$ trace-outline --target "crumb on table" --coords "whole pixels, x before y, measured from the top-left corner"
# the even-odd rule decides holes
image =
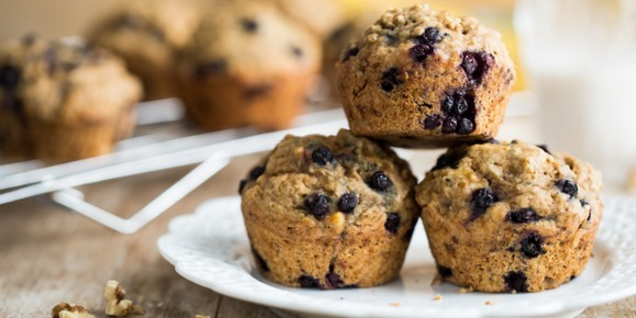
[[[393,303],[388,304],[392,307],[399,307],[400,305],[400,303],[396,302],[394,303]]]
[[[439,294],[436,294],[433,299],[434,301],[438,301],[443,300],[443,296]]]
[[[491,306],[489,305],[494,305],[494,302],[490,300],[489,300],[485,302],[485,305]]]

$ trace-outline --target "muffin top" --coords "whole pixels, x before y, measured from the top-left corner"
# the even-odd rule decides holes
[[[217,76],[233,76],[247,82],[262,82],[263,78],[273,80],[289,74],[311,74],[319,71],[321,56],[320,43],[316,37],[294,21],[284,16],[274,4],[266,2],[238,1],[226,1],[220,3],[214,8],[214,12],[207,15],[190,43],[181,54],[181,68],[187,70],[195,78],[207,78]]]
[[[459,84],[480,84],[488,75],[488,68],[497,62],[512,68],[512,62],[498,32],[480,23],[477,19],[470,17],[455,17],[445,11],[437,11],[430,9],[428,5],[419,4],[409,8],[392,9],[384,13],[377,22],[365,30],[361,37],[342,52],[342,61],[349,69],[361,71],[378,64],[411,65],[415,62],[422,65],[428,73],[438,72],[448,76],[454,76]],[[511,76],[508,80],[514,80],[514,69],[510,69]],[[447,67],[448,63],[456,66],[451,68]]]
[[[109,47],[130,45],[140,49],[144,48],[143,43],[148,42],[162,43],[174,48],[181,48],[189,41],[192,34],[198,25],[200,18],[197,6],[189,1],[165,0],[134,0],[124,2],[96,24],[87,37],[91,42]]]
[[[567,154],[550,154],[545,146],[539,146],[513,141],[514,142],[489,143],[452,148],[438,159],[436,166],[427,174],[425,179],[416,189],[418,203],[429,213],[444,213],[447,220],[456,220],[458,224],[475,224],[472,228],[487,236],[497,231],[503,223],[514,227],[515,231],[536,230],[540,228],[542,236],[549,237],[556,235],[565,228],[570,231],[598,223],[602,209],[600,194],[602,183],[600,174],[589,165]],[[513,224],[527,225],[522,227]]]
[[[380,233],[405,235],[412,229],[417,213],[412,190],[416,182],[407,163],[396,156],[392,150],[367,139],[355,137],[348,130],[341,130],[337,136],[314,135],[303,137],[286,136],[262,163],[250,171],[246,180],[242,181],[240,189],[242,195],[244,211],[258,211],[262,218],[276,224],[283,222],[306,238],[324,235],[337,237],[350,227],[363,228]]]
[[[141,90],[138,80],[127,72],[120,60],[104,50],[91,48],[78,41],[69,40],[47,41],[30,37],[19,41],[10,41],[0,46],[0,69],[4,89],[0,90],[0,100],[5,101],[10,100],[25,116],[51,122],[78,123],[96,123],[106,120],[111,120],[125,108],[129,107],[138,100]],[[9,85],[12,89],[6,89]]]

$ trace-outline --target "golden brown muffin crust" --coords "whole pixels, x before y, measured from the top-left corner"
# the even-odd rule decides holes
[[[440,274],[449,282],[487,292],[533,292],[555,288],[580,274],[591,255],[595,236],[604,209],[600,196],[602,183],[600,174],[589,165],[569,155],[551,154],[536,146],[518,142],[513,143],[485,144],[453,148],[439,159],[436,166],[416,188],[416,197],[421,210],[431,250],[437,262]]]
[[[337,136],[286,137],[264,161],[251,171],[242,187],[242,208],[247,229],[256,257],[260,262],[262,275],[276,282],[292,286],[329,288],[373,286],[384,283],[398,275],[418,215],[412,192],[415,182],[407,163],[398,158],[392,151],[367,139],[354,137],[347,130],[341,130]],[[377,178],[381,174],[387,178],[391,185]]]
[[[389,10],[354,43],[343,52],[338,67],[340,96],[354,134],[384,140],[395,146],[416,147],[439,147],[465,142],[474,142],[494,137],[502,121],[508,99],[512,91],[515,76],[513,64],[499,34],[470,17],[457,18],[447,13],[433,10],[426,5],[417,5],[409,8]]]

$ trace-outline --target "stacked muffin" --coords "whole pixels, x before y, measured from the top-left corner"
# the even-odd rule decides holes
[[[341,54],[338,64],[339,92],[351,129],[334,136],[288,137],[241,182],[242,209],[256,261],[265,277],[285,285],[328,289],[381,284],[398,275],[417,215],[421,214],[440,277],[452,283],[485,292],[533,292],[557,287],[581,273],[590,256],[603,209],[599,194],[602,187],[600,174],[589,165],[568,155],[548,152],[547,147],[527,144],[519,141],[499,142],[494,139],[502,120],[515,78],[513,65],[497,33],[472,18],[458,18],[421,4],[410,8],[389,10]],[[417,187],[409,167],[390,150],[389,146],[427,148],[450,147]]]

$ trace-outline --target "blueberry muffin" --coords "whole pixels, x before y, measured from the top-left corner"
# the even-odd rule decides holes
[[[144,100],[153,100],[176,96],[174,77],[174,59],[175,51],[183,47],[188,43],[200,20],[199,8],[189,1],[167,0],[135,0],[124,2],[115,10],[106,16],[91,28],[87,36],[89,42],[94,45],[103,47],[115,53],[125,60],[129,70],[141,79],[144,87]]]
[[[242,195],[242,211],[255,258],[262,274],[272,281],[290,286],[329,289],[348,287],[367,287],[386,283],[399,274],[418,214],[413,195],[413,188],[416,182],[407,163],[397,157],[392,150],[367,139],[355,137],[347,130],[341,130],[336,137],[315,135],[303,137],[286,136],[264,161],[251,170],[239,189]]]
[[[437,164],[416,188],[416,198],[419,205],[432,252],[436,260],[440,276],[452,283],[486,292],[535,292],[555,288],[581,274],[592,253],[595,236],[602,216],[604,205],[600,198],[602,183],[600,174],[588,164],[566,154],[551,154],[545,146],[536,146],[514,141],[510,143],[488,143],[452,148],[438,159]]]
[[[417,5],[410,8],[389,10],[356,41],[343,51],[338,67],[339,91],[353,134],[384,140],[395,146],[412,147],[445,147],[455,144],[482,141],[495,136],[502,121],[507,103],[513,88],[515,77],[513,64],[499,34],[470,17],[456,18],[447,13],[432,10],[426,5]]]
[[[5,42],[0,45],[0,153],[2,158],[23,158],[28,156],[30,148],[27,136],[26,127],[27,122],[22,101],[20,97],[20,92],[23,86],[22,75],[26,65],[39,58],[47,45],[35,37],[28,35],[19,40]]]
[[[180,55],[178,69],[180,95],[184,102],[189,117],[206,130],[212,130],[251,125],[267,130],[284,128],[290,125],[295,116],[301,112],[308,88],[311,84],[313,75],[319,71],[321,56],[320,44],[316,37],[281,14],[274,4],[266,2],[232,1],[219,4],[214,13],[206,17],[190,43]]]
[[[3,113],[9,113],[10,121],[0,120],[0,132],[10,131],[9,140],[16,140],[23,152],[42,159],[53,161],[66,161],[96,156],[110,152],[114,143],[130,134],[133,128],[135,115],[134,106],[141,94],[141,87],[137,79],[128,73],[120,60],[102,49],[93,49],[82,44],[59,41],[48,42],[37,39],[26,40],[6,43],[0,50],[0,66],[3,87],[0,91],[0,99],[3,104]],[[21,64],[16,62],[21,59]]]

